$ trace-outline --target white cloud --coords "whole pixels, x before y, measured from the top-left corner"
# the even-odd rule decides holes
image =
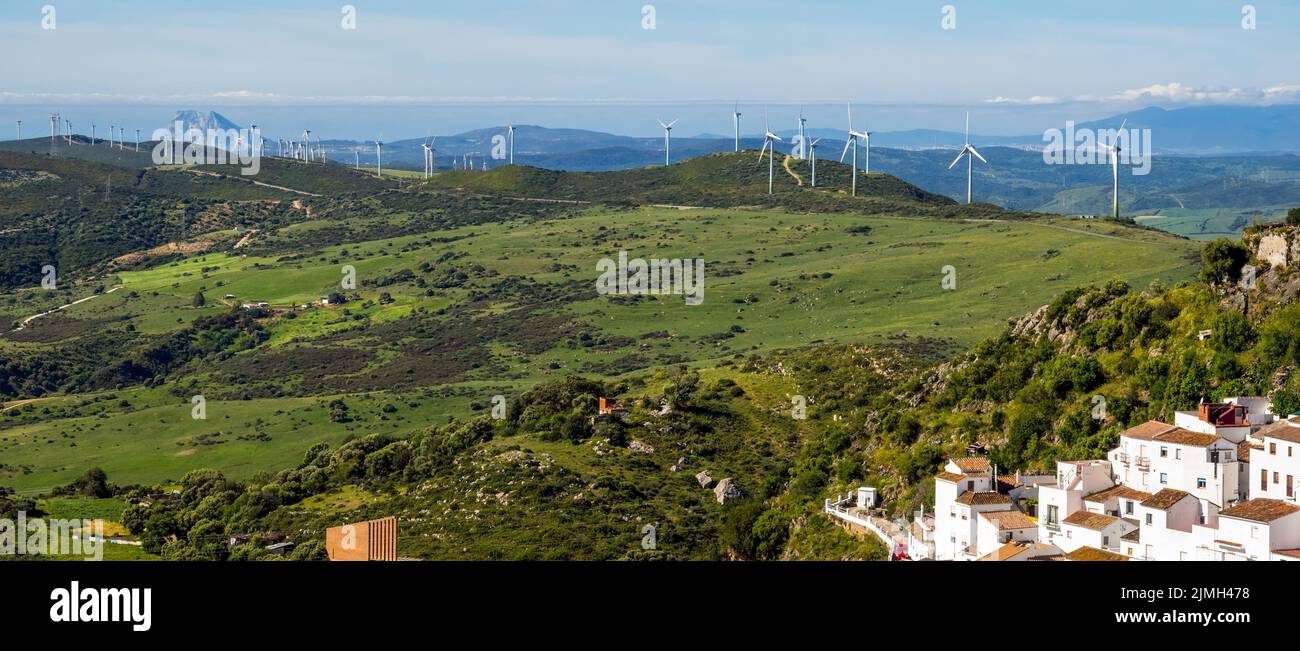
[[[1052,97],[1035,95],[1027,98],[1011,98],[1000,96],[990,99],[983,100],[985,103],[998,104],[1021,105],[1045,105],[1058,103],[1060,101],[1057,97]]]
[[[1101,99],[1112,101],[1135,102],[1159,102],[1179,104],[1253,103],[1288,102],[1300,99],[1300,84],[1279,85],[1265,88],[1256,88],[1195,87],[1176,82],[1162,84],[1155,84],[1141,88],[1127,90]],[[1093,101],[1098,98],[1083,95],[1078,101]]]

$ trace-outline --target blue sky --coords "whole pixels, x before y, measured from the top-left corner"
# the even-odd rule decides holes
[[[348,3],[299,0],[128,0],[6,0],[0,8],[0,104],[33,106],[119,104],[182,108],[353,105],[375,105],[378,118],[390,107],[447,105],[447,120],[469,125],[476,111],[496,116],[536,107],[539,115],[572,127],[593,119],[587,107],[741,101],[752,107],[809,104],[816,119],[835,120],[845,100],[879,108],[879,128],[946,127],[947,107],[969,108],[984,117],[987,132],[1014,133],[1072,116],[1084,119],[1147,105],[1176,106],[1205,103],[1285,103],[1300,101],[1300,3],[1256,1],[1256,30],[1242,29],[1242,3],[1210,0],[1083,1],[1079,0],[883,0],[779,2],[774,0],[552,0],[540,1],[352,0]],[[621,131],[649,135],[643,114],[668,111],[641,107]],[[724,115],[682,132],[729,131]],[[357,30],[341,28],[343,4],[356,7]],[[55,7],[56,30],[42,30],[42,6]],[[944,5],[955,7],[956,29],[942,29]],[[655,30],[642,29],[645,4],[655,7]]]

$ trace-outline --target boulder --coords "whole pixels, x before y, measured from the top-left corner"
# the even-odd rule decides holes
[[[715,495],[719,504],[725,504],[729,501],[741,498],[742,493],[735,481],[731,478],[725,478],[718,483],[714,490]]]
[[[695,476],[701,487],[706,488],[710,488],[714,486],[714,481],[706,471],[702,471]]]

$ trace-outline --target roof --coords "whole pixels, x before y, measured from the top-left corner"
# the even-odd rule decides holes
[[[1007,560],[1026,551],[1031,544],[1012,541],[976,560],[983,561],[1000,561]]]
[[[941,471],[936,475],[936,479],[951,482],[957,482],[966,479],[964,475],[945,471]]]
[[[964,472],[987,472],[991,470],[991,464],[987,458],[977,457],[954,458],[951,462],[956,465]]]
[[[1282,550],[1274,550],[1273,553],[1280,554],[1291,557],[1296,558],[1300,558],[1300,549],[1286,549]]]
[[[1001,510],[999,511],[988,511],[979,513],[979,517],[988,520],[1001,530],[1036,528],[1037,524],[1023,512],[1012,510]]]
[[[1256,498],[1241,503],[1220,511],[1220,517],[1228,517],[1258,522],[1267,523],[1300,511],[1300,506],[1277,499],[1263,498]]]
[[[1237,459],[1243,463],[1249,463],[1251,452],[1254,448],[1249,440],[1244,440],[1237,445]]]
[[[1008,491],[1015,488],[1023,486],[1023,483],[1014,475],[1000,475],[995,478],[1000,490]]]
[[[1113,516],[1081,510],[1071,514],[1063,520],[1063,523],[1079,526],[1085,528],[1099,531],[1104,529],[1120,519]]]
[[[1153,495],[1149,498],[1141,502],[1141,505],[1147,507],[1159,510],[1167,510],[1171,508],[1179,502],[1190,495],[1189,493],[1175,489],[1169,488],[1165,488]]]
[[[1120,433],[1120,437],[1126,437],[1145,440],[1151,440],[1157,435],[1176,429],[1175,426],[1155,420],[1150,420],[1142,424],[1128,429]]]
[[[1071,561],[1125,561],[1130,560],[1126,557],[1117,553],[1088,546],[1082,546],[1064,555],[1065,559]]]
[[[1170,431],[1156,435],[1152,440],[1159,442],[1186,445],[1198,447],[1206,447],[1218,441],[1221,437],[1217,434],[1195,432],[1180,428],[1176,428]]]
[[[956,501],[961,504],[974,505],[1011,504],[1010,498],[997,492],[976,492],[968,490],[959,495]]]
[[[1296,443],[1300,443],[1300,418],[1292,418],[1281,420],[1263,427],[1255,434],[1260,437],[1269,437]]]
[[[1084,502],[1104,503],[1112,499],[1122,498],[1141,501],[1151,497],[1151,494],[1122,485],[1118,485],[1113,487],[1084,497]]]
[[[1122,540],[1133,542],[1140,542],[1140,528],[1136,528],[1131,531],[1121,536]]]

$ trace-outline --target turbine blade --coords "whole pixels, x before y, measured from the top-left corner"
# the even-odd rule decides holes
[[[989,162],[981,156],[973,146],[968,145],[967,147],[970,153],[983,162],[987,164]]]
[[[967,154],[967,150],[963,149],[949,166],[948,169],[952,169],[960,160],[963,156]]]
[[[841,156],[840,161],[842,163],[849,150],[849,148],[853,145],[854,139],[852,136],[847,141]]]

